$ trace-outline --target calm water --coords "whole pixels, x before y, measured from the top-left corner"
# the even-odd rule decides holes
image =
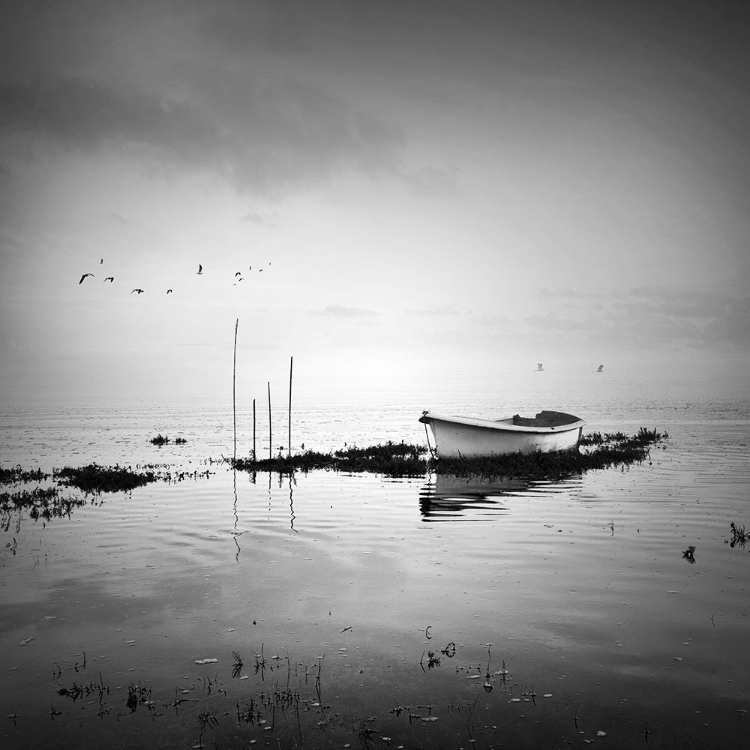
[[[279,479],[278,475],[237,473],[208,460],[233,453],[232,409],[220,404],[178,410],[135,404],[114,407],[4,406],[1,412],[2,465],[169,464],[200,473],[193,479],[91,498],[69,515],[44,523],[16,513],[3,518],[0,629],[3,747],[250,747],[586,747],[744,747],[750,728],[750,657],[747,652],[750,548],[729,545],[731,522],[750,527],[750,405],[742,390],[727,384],[552,377],[513,384],[514,401],[483,388],[331,396],[300,393],[293,416],[292,447],[325,448],[403,439],[424,444],[424,429],[416,420],[423,408],[481,415],[560,407],[586,418],[591,430],[635,432],[641,426],[668,431],[670,438],[643,465],[597,472],[562,482],[486,482],[430,476],[403,480],[318,472]],[[238,454],[252,447],[252,412],[243,405],[238,422]],[[272,421],[274,450],[288,442],[286,413]],[[147,441],[158,433],[187,438],[187,445],[156,448]],[[256,416],[257,450],[268,451],[268,418]],[[694,564],[682,555],[694,545]]]

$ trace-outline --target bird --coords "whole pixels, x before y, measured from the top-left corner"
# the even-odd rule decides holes
[[[80,282],[79,280],[79,285],[82,284],[85,279],[85,278],[89,276],[94,277],[94,274],[90,273],[84,273],[81,277]]]
[[[543,371],[543,363],[537,363],[537,371]]]
[[[197,273],[197,275],[199,275],[203,273],[202,266],[203,265],[199,264],[199,269]]]
[[[100,264],[103,264],[103,258],[100,259]]]
[[[602,364],[600,364],[597,369],[597,372],[603,372],[603,369],[604,365]]]
[[[235,277],[240,276],[241,276],[241,271],[240,273],[239,271],[235,273]]]
[[[112,276],[108,277],[107,276],[104,280],[104,282],[108,282],[106,281],[112,282],[114,281],[114,277]]]
[[[166,293],[167,294],[172,293],[173,291],[172,289],[168,289]]]
[[[140,288],[136,288],[131,291],[131,295],[132,293],[136,293],[140,294],[144,292],[144,290]]]

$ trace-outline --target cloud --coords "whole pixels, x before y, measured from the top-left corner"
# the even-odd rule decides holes
[[[209,170],[220,175],[239,191],[279,191],[325,179],[338,170],[355,169],[373,175],[390,173],[396,176],[404,137],[400,128],[369,113],[353,107],[321,87],[288,76],[260,83],[236,75],[218,91],[206,85],[156,93],[74,76],[38,76],[25,80],[5,80],[0,83],[0,101],[4,102],[0,130],[6,135],[37,137],[43,134],[49,143],[68,150],[95,151],[110,149],[173,169]]]

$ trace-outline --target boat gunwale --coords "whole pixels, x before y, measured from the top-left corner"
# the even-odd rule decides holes
[[[512,432],[546,434],[565,432],[581,428],[587,424],[583,419],[576,419],[576,421],[555,426],[540,426],[516,425],[512,423],[513,416],[502,420],[489,420],[473,417],[440,415],[429,411],[425,411],[419,421],[426,423],[437,421],[493,430],[499,432]]]

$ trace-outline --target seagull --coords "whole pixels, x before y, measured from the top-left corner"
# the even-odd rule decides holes
[[[131,295],[132,293],[136,293],[140,294],[144,292],[144,290],[140,288],[136,288],[131,291]]]
[[[93,277],[95,276],[91,273],[84,273],[81,277],[80,282],[79,280],[79,285],[82,284],[85,279],[85,278],[89,276]]]
[[[240,276],[241,276],[241,271],[240,273],[239,271],[235,273],[235,277]]]
[[[172,289],[168,289],[166,293],[167,294],[172,293],[173,291]]]
[[[199,269],[197,273],[197,275],[203,274],[202,273],[202,266],[203,265],[199,264]]]
[[[108,282],[106,281],[112,282],[114,281],[114,277],[112,276],[108,277],[107,276],[104,280],[104,282]]]

